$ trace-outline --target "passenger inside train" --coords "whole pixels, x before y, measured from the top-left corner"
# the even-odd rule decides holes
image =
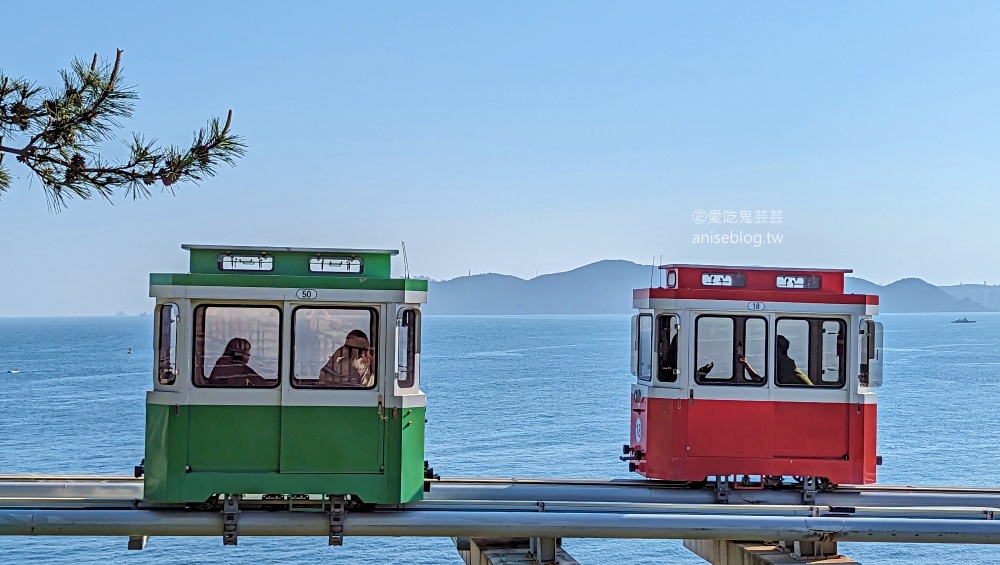
[[[236,337],[229,341],[223,353],[217,361],[209,376],[209,381],[218,384],[229,384],[234,382],[244,383],[251,386],[260,385],[267,385],[266,379],[262,377],[248,365],[250,357],[251,343],[244,338]]]
[[[657,373],[659,382],[676,382],[679,373],[677,365],[678,353],[678,334],[675,316],[659,316],[659,343],[657,349],[660,354],[659,365]]]
[[[739,344],[739,351],[737,361],[744,369],[744,374],[746,379],[751,382],[758,383],[764,383],[766,379],[755,370],[746,358],[743,349],[743,343]]]
[[[778,384],[787,385],[799,385],[804,384],[808,386],[813,386],[814,384],[805,373],[798,368],[794,360],[789,356],[788,351],[791,345],[788,339],[784,336],[779,334],[776,338],[776,380]]]
[[[374,386],[373,357],[368,337],[363,331],[355,329],[347,334],[344,344],[334,352],[320,372],[319,378],[322,385],[340,388],[369,388]]]

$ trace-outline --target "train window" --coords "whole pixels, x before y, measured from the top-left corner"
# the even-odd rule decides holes
[[[835,388],[842,388],[846,381],[846,359],[845,352],[846,325],[843,320],[835,319],[805,318],[778,318],[776,325],[776,383],[780,386],[811,386]]]
[[[839,320],[825,320],[822,324],[822,358],[820,383],[827,385],[839,385],[844,376],[846,367],[845,350],[845,341],[846,335],[844,322]]]
[[[733,380],[733,358],[735,322],[733,318],[702,316],[697,319],[696,330],[696,381],[703,384],[723,380],[729,381]]]
[[[757,317],[702,315],[696,320],[695,351],[696,365],[695,374],[695,381],[700,384],[764,385],[767,380],[767,323],[765,319]]]
[[[158,310],[158,325],[159,329],[158,338],[158,361],[157,376],[159,384],[170,385],[175,383],[177,375],[176,354],[178,307],[174,304],[162,304]]]
[[[744,287],[746,284],[746,276],[742,273],[716,273],[702,272],[702,286]]]
[[[309,260],[309,268],[310,272],[321,273],[358,274],[362,273],[362,259],[354,257],[350,258],[342,257],[338,258],[317,256]]]
[[[377,384],[376,371],[378,325],[378,315],[376,309],[360,307],[298,307],[293,313],[292,358],[293,375],[291,381],[292,386],[298,388],[349,389],[372,389]]]
[[[401,309],[397,318],[396,335],[397,352],[396,371],[397,381],[400,387],[407,388],[414,386],[418,370],[417,357],[419,353],[419,312],[414,309]]]
[[[776,384],[784,386],[790,386],[794,385],[807,386],[815,384],[809,376],[810,359],[809,334],[809,321],[804,319],[793,319],[781,318],[776,323]]]
[[[677,315],[658,315],[657,320],[657,381],[662,382],[676,382],[679,374],[678,359],[678,343],[679,323]]]
[[[652,375],[652,314],[640,314],[638,318],[638,379],[649,381]]]
[[[230,254],[219,256],[218,261],[219,270],[226,271],[272,271],[274,266],[274,258],[266,255],[256,256],[234,256]]]
[[[199,305],[194,312],[195,340],[193,382],[198,387],[276,387],[279,382],[280,350],[281,336],[280,322],[281,313],[279,308],[272,306],[241,306]]]
[[[821,277],[818,275],[778,275],[776,278],[776,287],[780,289],[821,289]]]

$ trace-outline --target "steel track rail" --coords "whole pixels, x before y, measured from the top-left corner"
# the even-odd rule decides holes
[[[546,479],[468,478],[456,477],[430,481],[431,490],[425,497],[426,503],[461,501],[551,503],[710,504],[715,503],[715,492],[710,488],[696,489],[656,481],[608,479]],[[134,508],[143,497],[143,481],[132,477],[97,475],[0,475],[0,507],[35,507],[54,508],[71,507]],[[900,508],[949,507],[992,509],[1000,507],[1000,489],[984,487],[911,486],[906,485],[866,485],[862,486],[843,486],[830,493],[817,493],[814,505],[827,507]],[[802,505],[801,493],[792,489],[778,490],[736,489],[730,493],[730,505]]]
[[[802,517],[798,516],[726,516],[691,514],[642,514],[454,511],[424,512],[396,512],[350,513],[343,518],[343,534],[347,536],[526,537],[685,539],[831,540],[854,542],[962,543],[1000,544],[1000,521],[960,519]],[[0,510],[0,535],[121,536],[219,536],[223,530],[222,513],[137,510]],[[239,536],[325,536],[330,534],[330,518],[323,513],[305,512],[245,511],[239,517]]]
[[[685,514],[742,516],[865,517],[943,519],[989,519],[1000,514],[1000,508],[968,507],[841,507],[794,505],[740,505],[591,502],[468,500],[470,501],[425,501],[392,507],[381,507],[375,512],[388,512],[405,511],[411,513],[436,512],[539,512],[583,514],[590,513],[640,514]],[[145,503],[132,499],[9,498],[0,500],[0,510],[146,510],[191,512],[178,505],[160,505]],[[243,508],[253,509],[264,507],[279,511],[287,508],[287,501],[262,501],[252,498],[243,500]],[[316,498],[309,507],[298,501],[300,509],[321,509],[321,500]]]
[[[573,485],[635,487],[669,490],[689,489],[686,485],[653,480],[596,478],[508,478],[486,477],[443,477],[427,481],[434,485],[515,485],[532,484],[553,486],[558,485]],[[122,475],[88,475],[0,474],[0,485],[7,483],[39,482],[96,483],[128,484],[133,485],[143,483],[143,479]],[[878,492],[887,491],[969,493],[987,493],[1000,494],[1000,488],[979,486],[911,485],[893,485],[872,484],[868,485],[839,485],[837,492]]]

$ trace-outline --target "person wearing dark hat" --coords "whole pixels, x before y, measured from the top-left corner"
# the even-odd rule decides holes
[[[269,383],[248,365],[250,354],[251,344],[247,339],[237,337],[230,340],[223,353],[217,361],[208,379],[208,383],[223,386],[265,386]]]
[[[360,330],[353,330],[346,335],[344,345],[337,349],[320,372],[319,379],[321,385],[339,388],[371,388],[374,384],[373,358],[369,340],[366,334]]]
[[[776,342],[776,383],[783,385],[802,385],[815,386],[808,376],[797,367],[795,361],[789,357],[788,352],[790,345],[789,339],[782,335],[777,335]]]

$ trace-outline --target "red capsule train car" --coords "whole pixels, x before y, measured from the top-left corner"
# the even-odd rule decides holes
[[[758,477],[764,486],[780,484],[782,476],[816,480],[822,485],[873,483],[876,478],[876,389],[882,381],[881,324],[871,320],[877,312],[878,296],[843,293],[845,270],[670,265],[662,266],[660,287],[634,290],[633,303],[639,312],[632,321],[632,385],[630,442],[623,450],[632,470],[648,478],[699,483],[709,477]]]

